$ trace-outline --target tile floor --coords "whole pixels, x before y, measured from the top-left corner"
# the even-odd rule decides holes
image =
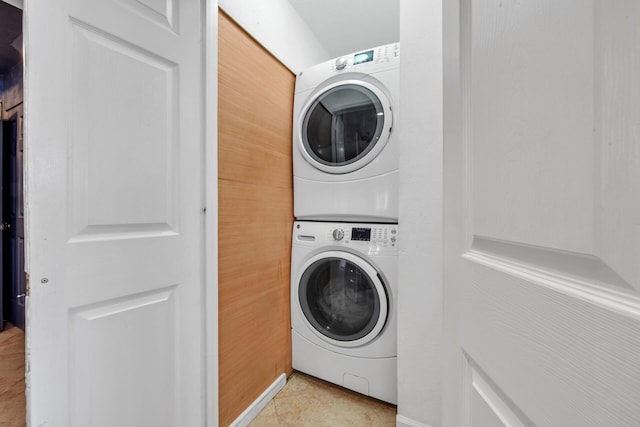
[[[311,427],[372,427],[395,426],[396,406],[359,394],[332,384],[295,371],[288,379],[286,385],[249,425],[251,427],[278,427],[282,426]]]
[[[4,329],[0,334],[0,427],[21,427],[26,425],[25,416],[25,350],[24,352],[25,341],[24,332],[18,328],[10,324],[6,324]]]

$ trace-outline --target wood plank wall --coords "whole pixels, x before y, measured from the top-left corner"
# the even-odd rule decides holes
[[[218,108],[219,202],[219,421],[221,426],[228,426],[282,373],[291,374],[291,356],[289,290],[291,238],[293,222],[292,163],[292,112],[295,76],[256,42],[226,15],[219,10]]]

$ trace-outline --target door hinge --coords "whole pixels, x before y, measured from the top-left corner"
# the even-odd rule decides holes
[[[30,295],[30,289],[29,274],[27,273],[25,273],[26,277],[25,284],[25,294],[28,298]]]

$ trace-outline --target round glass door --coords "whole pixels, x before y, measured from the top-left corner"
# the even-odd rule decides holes
[[[384,287],[373,267],[353,255],[344,253],[325,254],[309,263],[299,281],[298,297],[301,309],[310,326],[324,337],[342,346],[352,346],[364,344],[377,336],[386,322],[388,302]]]
[[[306,108],[302,125],[302,148],[314,166],[331,173],[343,173],[358,169],[373,160],[388,138],[391,125],[391,110],[385,96],[375,86],[362,82],[342,83],[330,86],[316,97]]]

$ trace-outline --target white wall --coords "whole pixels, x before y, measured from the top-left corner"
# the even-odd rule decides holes
[[[422,424],[434,427],[441,425],[442,363],[442,222],[443,107],[442,80],[442,1],[400,0],[401,77],[400,84],[400,207],[399,222],[402,232],[399,265],[398,334],[398,425],[417,426]]]
[[[314,0],[288,0],[320,40],[331,56],[328,59],[399,41],[399,7],[398,0]]]
[[[287,0],[242,0],[220,0],[219,5],[227,14],[294,73],[296,74],[310,66],[323,62],[332,58],[305,22]]]

